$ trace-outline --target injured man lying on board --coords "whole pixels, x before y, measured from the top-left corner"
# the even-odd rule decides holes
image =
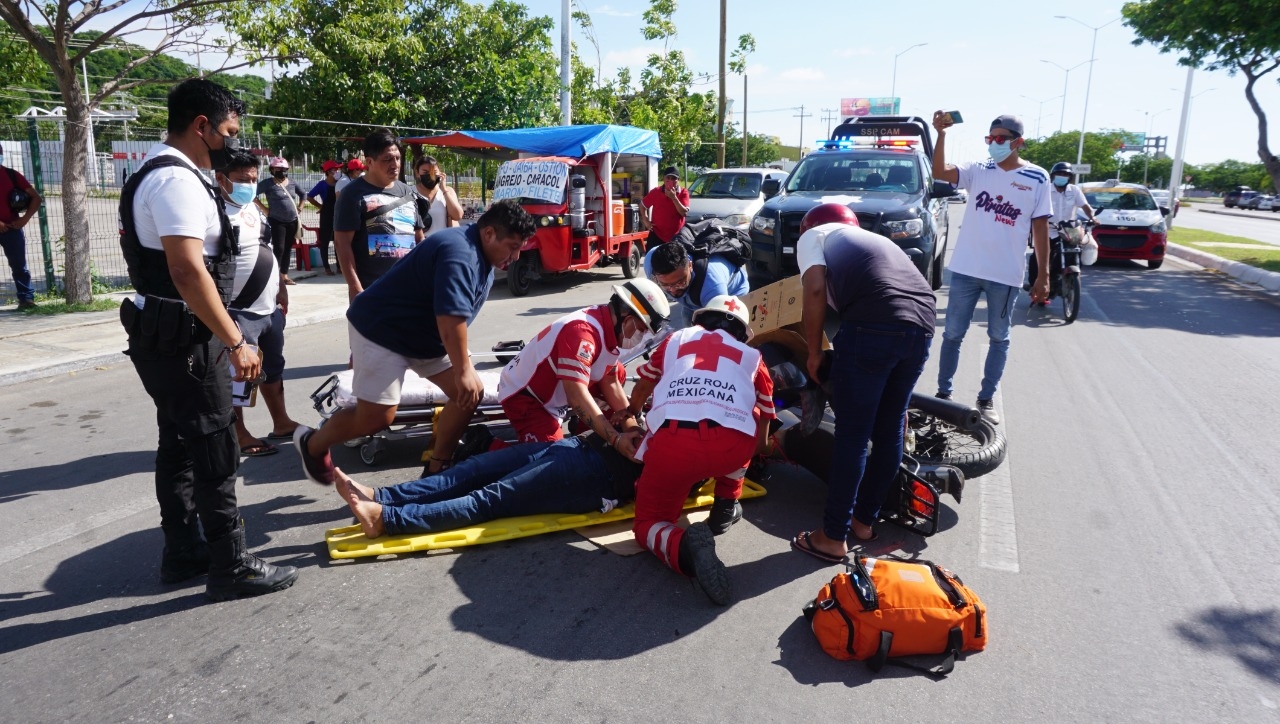
[[[377,489],[359,484],[339,470],[335,476],[336,487],[368,538],[452,530],[503,518],[551,513],[581,514],[594,511],[607,512],[632,500],[642,466],[622,455],[593,432],[556,441],[527,443],[476,455],[436,475]]]

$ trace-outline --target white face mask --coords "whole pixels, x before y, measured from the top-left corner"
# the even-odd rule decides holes
[[[644,344],[646,340],[650,337],[650,332],[645,329],[638,329],[620,341],[620,349],[627,350],[634,349]]]

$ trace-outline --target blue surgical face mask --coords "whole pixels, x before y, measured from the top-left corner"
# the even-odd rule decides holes
[[[252,202],[256,193],[256,185],[249,183],[236,183],[232,182],[232,190],[229,196],[233,203],[239,206],[244,206]]]
[[[1066,187],[1068,183],[1069,179],[1065,177],[1057,176],[1053,178],[1053,182],[1056,187],[1061,188]]]
[[[1004,162],[1012,153],[1013,149],[1011,148],[1012,140],[1002,144],[998,144],[993,142],[989,144],[989,156],[997,163]]]

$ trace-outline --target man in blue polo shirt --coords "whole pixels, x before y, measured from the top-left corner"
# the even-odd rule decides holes
[[[299,425],[294,438],[307,478],[326,485],[334,482],[334,467],[328,450],[332,445],[381,431],[393,422],[400,398],[402,377],[408,368],[437,385],[449,398],[434,426],[434,443],[430,473],[447,466],[461,434],[484,393],[483,384],[472,366],[467,346],[467,327],[480,311],[492,285],[495,268],[504,269],[518,258],[521,246],[537,230],[533,220],[514,200],[498,201],[472,226],[447,228],[417,245],[353,300],[347,314],[354,371],[353,392],[357,399],[357,407],[340,410],[318,431]]]
[[[675,329],[687,327],[693,312],[704,307],[718,296],[731,296],[742,297],[751,292],[745,265],[734,265],[726,255],[714,253],[696,260],[690,256],[688,247],[683,243],[667,243],[656,246],[646,255],[644,262],[646,275],[663,289],[678,305],[680,312],[671,314],[670,326]]]

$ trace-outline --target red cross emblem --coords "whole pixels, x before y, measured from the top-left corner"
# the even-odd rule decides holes
[[[740,306],[735,298],[731,298],[723,304],[727,310],[731,311],[737,311]]]
[[[716,371],[720,358],[726,358],[736,363],[741,363],[743,356],[742,350],[726,344],[718,334],[712,333],[706,333],[693,341],[682,343],[678,349],[678,359],[693,354],[695,358],[693,369],[709,371]]]

